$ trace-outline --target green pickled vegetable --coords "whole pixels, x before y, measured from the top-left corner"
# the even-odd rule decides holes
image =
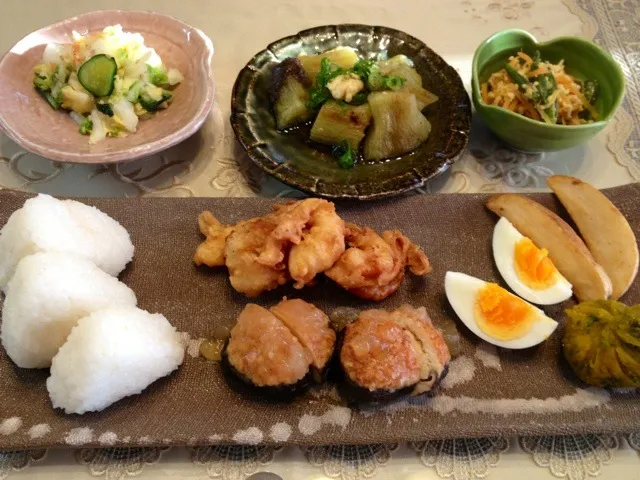
[[[34,86],[44,93],[52,89],[56,82],[55,75],[56,77],[56,70],[52,68],[50,64],[39,64],[34,68],[35,75],[33,80]]]
[[[89,92],[98,97],[110,96],[114,89],[116,73],[118,68],[115,59],[104,54],[100,54],[94,56],[84,63],[78,71],[78,79],[82,86]]]
[[[223,349],[224,342],[219,340],[205,340],[200,344],[199,351],[200,355],[206,359],[212,361],[221,361],[221,353]]]
[[[165,86],[169,84],[167,72],[161,67],[153,67],[147,64],[147,71],[149,75],[149,81],[153,84],[157,86]]]
[[[150,94],[146,91],[142,92],[139,97],[139,102],[142,107],[149,112],[154,112],[158,110],[162,104],[172,98],[172,93],[166,90],[162,90],[162,97],[158,100],[152,98]]]
[[[113,117],[114,113],[112,108],[110,104],[106,103],[97,103],[96,106],[97,110],[106,115],[110,117]]]
[[[79,129],[79,133],[83,134],[84,135],[90,135],[92,131],[93,127],[93,122],[89,119],[87,118],[80,124]]]
[[[54,98],[52,94],[48,92],[41,92],[47,101],[51,106],[52,108],[56,109],[56,110],[60,108],[61,104],[61,102],[56,98]]]
[[[127,100],[132,103],[137,103],[141,92],[143,87],[145,86],[145,82],[141,80],[137,80],[130,88],[126,96]]]

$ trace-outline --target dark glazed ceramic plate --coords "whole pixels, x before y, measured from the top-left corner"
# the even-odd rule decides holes
[[[284,183],[314,195],[330,198],[370,199],[393,196],[421,186],[428,180],[445,170],[458,159],[467,144],[471,118],[471,110],[469,97],[456,70],[418,39],[395,29],[352,24],[312,28],[274,42],[252,58],[236,79],[232,93],[231,124],[238,139],[254,162],[266,172]],[[277,131],[267,91],[273,67],[282,60],[302,53],[315,54],[338,47],[345,46],[356,48],[360,57],[373,58],[386,52],[390,57],[401,53],[412,59],[423,80],[423,87],[439,96],[439,101],[427,107],[423,112],[432,124],[432,130],[428,140],[412,152],[397,158],[371,163],[358,163],[352,170],[341,169],[327,148],[320,148],[308,140],[308,129],[286,133]]]

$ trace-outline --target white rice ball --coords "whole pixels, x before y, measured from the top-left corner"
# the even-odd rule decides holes
[[[14,212],[0,232],[0,288],[4,291],[19,261],[26,256],[41,251],[72,253],[91,260],[103,270],[113,276],[117,276],[133,258],[134,248],[127,231],[116,221],[96,208],[71,200],[60,201],[48,195],[41,194],[26,201],[22,208]]]
[[[80,320],[52,361],[51,374],[47,381],[47,386],[54,408],[64,408],[66,413],[82,414],[88,411],[100,411],[124,397],[140,393],[150,384],[175,370],[184,360],[184,347],[176,330],[163,315],[149,313],[134,307],[122,307],[100,310]]]
[[[135,306],[137,302],[134,292],[127,286],[100,269],[91,261],[71,254],[61,253],[40,252],[21,259],[8,286],[2,312],[2,323],[0,327],[0,339],[9,356],[20,368],[47,368],[78,320],[97,310],[110,306]]]

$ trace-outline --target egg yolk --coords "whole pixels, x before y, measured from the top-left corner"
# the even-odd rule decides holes
[[[475,308],[475,319],[480,329],[486,334],[493,338],[504,341],[517,339],[523,337],[530,329],[535,318],[535,311],[531,306],[521,299],[511,294],[497,284],[489,283],[480,289],[476,297]]]
[[[533,289],[538,290],[544,289],[556,283],[557,274],[557,270],[554,264],[548,257],[548,251],[545,249],[540,249],[534,245],[532,241],[528,238],[523,238],[515,244],[515,269],[519,278],[524,284]]]

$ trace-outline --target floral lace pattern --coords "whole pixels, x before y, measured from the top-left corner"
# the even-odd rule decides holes
[[[0,452],[0,480],[5,480],[13,472],[21,471],[30,466],[32,462],[38,462],[43,460],[46,456],[47,450],[16,451]]]
[[[169,449],[167,446],[160,448],[117,448],[95,449],[81,449],[76,451],[76,458],[79,463],[87,466],[91,475],[95,477],[103,477],[107,480],[124,480],[141,474],[145,466],[160,462],[163,453]]]
[[[520,445],[523,450],[531,454],[535,463],[540,466],[548,468],[554,476],[571,480],[584,480],[602,474],[603,465],[610,464],[619,445],[619,439],[613,435],[569,435],[567,436],[556,436],[524,437],[520,439]]]
[[[376,475],[379,467],[389,462],[393,451],[397,449],[398,445],[389,445],[373,444],[375,445],[327,446],[302,448],[307,459],[315,467],[322,467],[325,474],[331,478],[339,478],[343,480],[356,480],[372,478]]]
[[[632,433],[627,436],[627,440],[630,446],[634,449],[640,452],[640,432],[634,432],[636,433]]]
[[[121,165],[72,165],[51,161],[26,152],[0,134],[0,188],[26,189],[58,195],[149,196],[246,196],[256,195],[305,197],[303,193],[291,189],[267,176],[250,161],[235,139],[227,118],[231,86],[218,82],[215,108],[203,129],[189,140],[158,155]],[[627,93],[621,109],[599,140],[615,160],[628,171],[630,179],[640,180],[640,68],[640,6],[635,0],[562,0],[570,12],[581,19],[582,34],[614,53],[627,77]],[[566,160],[564,154],[534,155],[510,150],[475,119],[468,151],[447,173],[433,180],[414,193],[525,191],[543,188],[547,175],[581,171],[583,151]],[[557,477],[573,480],[587,480],[605,472],[619,445],[619,437],[604,435],[527,437],[517,440],[521,448],[530,455],[535,463]],[[488,478],[510,445],[508,439],[489,439],[433,441],[410,444],[422,464],[448,480]],[[391,461],[395,446],[368,445],[303,448],[305,458],[329,477],[350,480],[373,478]],[[272,463],[279,449],[265,446],[234,446],[193,447],[189,449],[192,462],[212,479],[243,480]],[[159,463],[166,448],[82,449],[75,452],[76,459],[90,475],[111,480],[122,480],[140,475],[147,466]],[[531,20],[534,15],[535,2],[528,0],[458,0],[457,4],[467,17],[480,24],[488,24],[491,18],[499,18],[504,28],[516,27]],[[0,452],[0,480],[45,459],[47,450]],[[540,21],[527,29],[537,36],[549,38],[550,33]],[[627,443],[640,454],[640,431],[626,436]]]
[[[16,173],[17,177],[23,181],[23,186],[47,182],[54,179],[68,169],[72,165],[51,161],[40,162],[42,164],[34,168],[27,165],[29,153],[24,151],[18,151],[9,158],[4,156],[0,156],[0,165],[3,164]]]
[[[627,168],[635,180],[640,179],[640,79],[637,74],[640,67],[640,43],[637,38],[640,27],[640,7],[637,2],[620,0],[563,0],[570,10],[581,17],[583,21],[583,33],[612,53],[621,66],[627,80],[626,94],[617,117],[619,121],[625,116],[629,118],[611,134],[622,147],[618,148],[609,147],[619,163]]]
[[[233,480],[243,480],[261,470],[266,465],[272,463],[276,454],[281,448],[262,446],[230,445],[217,445],[215,446],[204,446],[191,448],[191,459],[194,464],[205,467],[207,475],[212,479]]]
[[[473,19],[486,21],[482,14],[497,12],[503,20],[512,21],[520,20],[524,17],[531,17],[530,9],[535,3],[529,0],[495,0],[488,2],[481,8],[475,8],[474,3],[469,0],[464,0],[460,3],[465,13],[469,14]]]
[[[409,444],[417,453],[421,461],[425,466],[433,468],[440,477],[447,479],[461,480],[485,478],[489,473],[490,469],[498,465],[501,454],[509,448],[509,440],[504,438],[480,438],[476,439],[467,439],[432,441]]]

